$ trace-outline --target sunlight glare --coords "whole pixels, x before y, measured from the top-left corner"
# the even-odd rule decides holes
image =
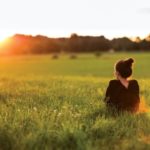
[[[0,45],[1,45],[6,42],[6,41],[8,37],[7,35],[0,35]]]

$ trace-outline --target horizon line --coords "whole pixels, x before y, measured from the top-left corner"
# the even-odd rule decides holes
[[[93,37],[91,36],[96,37],[103,36],[107,39],[111,40],[117,38],[123,38],[125,37],[132,40],[138,37],[142,40],[143,39],[144,39],[150,35],[150,33],[147,34],[147,36],[143,36],[137,35],[133,36],[129,35],[131,36],[123,35],[121,35],[108,37],[107,35],[103,34],[80,34],[76,32],[72,32],[72,33],[69,34],[71,35],[54,35],[56,36],[52,35],[48,35],[40,33],[33,34],[31,33],[32,34],[28,33],[14,33],[10,35],[7,36],[7,38],[6,36],[4,40],[8,38],[10,38],[16,35],[20,35],[31,36],[35,37],[38,36],[44,36],[48,38],[68,38],[73,34],[75,34],[79,36],[89,36]]]

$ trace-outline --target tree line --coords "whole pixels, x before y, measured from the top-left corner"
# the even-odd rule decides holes
[[[34,36],[29,35],[17,34],[13,36],[8,38],[6,41],[1,44],[0,45],[0,53],[3,54],[47,54],[52,53],[69,52],[73,53],[80,52],[106,52],[111,50],[116,51],[150,51],[150,36],[147,37],[143,39],[138,38],[137,36],[134,41],[126,37],[119,38],[115,38],[111,40],[108,39],[103,36],[80,36],[74,33],[75,34],[71,34],[71,36],[67,38],[51,38],[44,36],[40,35]]]

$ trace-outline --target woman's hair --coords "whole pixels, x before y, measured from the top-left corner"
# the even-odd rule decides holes
[[[115,70],[119,72],[119,73],[123,78],[127,78],[131,76],[132,74],[132,65],[134,61],[134,59],[132,58],[128,58],[130,59],[121,60],[117,62],[115,66]]]

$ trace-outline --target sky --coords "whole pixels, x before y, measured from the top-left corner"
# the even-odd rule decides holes
[[[22,34],[39,35],[39,34],[44,35],[51,37],[67,37],[71,35],[71,33],[76,33],[80,35],[92,35],[96,36],[103,35],[110,39],[114,37],[121,37],[125,36],[132,37],[139,36],[142,38],[150,34],[150,0],[0,0],[0,40],[8,36],[18,33]]]

